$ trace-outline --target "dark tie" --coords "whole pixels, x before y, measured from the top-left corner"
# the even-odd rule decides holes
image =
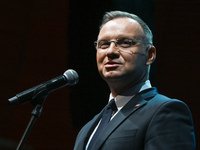
[[[117,107],[113,98],[106,106],[103,113],[101,122],[100,123],[97,129],[90,142],[87,150],[90,150],[95,142],[99,135],[108,123],[109,122],[113,112],[115,112],[117,109]]]

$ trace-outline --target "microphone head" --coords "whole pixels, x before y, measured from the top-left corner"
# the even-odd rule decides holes
[[[68,82],[68,85],[76,85],[74,84],[78,83],[79,79],[79,77],[77,73],[77,72],[72,69],[67,69],[69,70],[65,71],[63,75],[65,76]]]

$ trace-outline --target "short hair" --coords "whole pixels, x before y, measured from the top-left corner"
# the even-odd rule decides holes
[[[100,31],[101,29],[108,21],[118,18],[130,18],[137,21],[141,26],[143,30],[145,37],[143,37],[145,41],[150,43],[153,44],[153,36],[152,32],[148,26],[142,19],[137,16],[137,15],[126,12],[120,11],[109,11],[111,12],[106,12],[104,16],[103,17],[100,27]]]

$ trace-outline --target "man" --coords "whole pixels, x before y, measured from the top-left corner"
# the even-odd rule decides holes
[[[99,135],[96,136],[104,117],[102,117],[107,108],[105,108],[88,123],[82,128],[77,137],[74,150],[156,150],[195,150],[195,142],[194,131],[191,113],[187,106],[181,101],[169,98],[158,93],[156,88],[152,88],[149,79],[149,74],[150,66],[154,61],[156,57],[156,50],[152,42],[152,32],[144,22],[140,18],[133,14],[119,11],[113,11],[105,14],[102,23],[98,37],[98,39],[95,43],[97,51],[96,59],[97,61],[98,70],[101,76],[107,83],[111,92],[109,100],[114,99],[117,109],[107,125],[101,130]]]

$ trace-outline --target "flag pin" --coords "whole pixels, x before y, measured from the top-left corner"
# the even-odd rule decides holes
[[[135,107],[137,107],[141,104],[136,104]]]

